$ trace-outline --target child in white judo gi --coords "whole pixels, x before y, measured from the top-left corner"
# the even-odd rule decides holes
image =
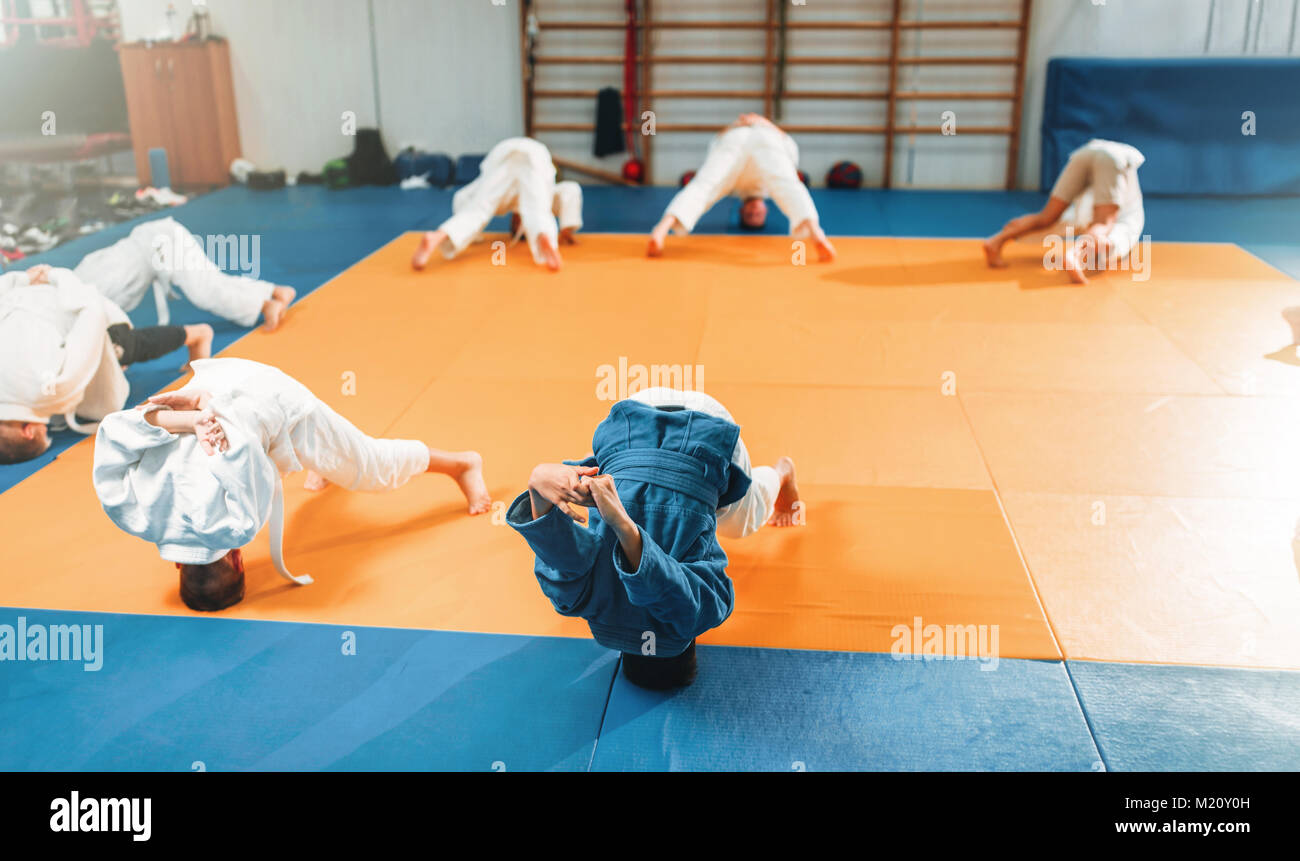
[[[1001,255],[1007,242],[1041,231],[1060,234],[1072,229],[1078,238],[1063,254],[1064,268],[1071,280],[1080,284],[1088,283],[1088,274],[1117,264],[1126,258],[1140,240],[1144,223],[1143,200],[1136,173],[1146,159],[1137,149],[1127,144],[1094,138],[1072,153],[1056,182],[1043,210],[1011,219],[998,233],[984,241],[983,250],[989,267],[1001,268],[1008,265]]]
[[[210,259],[198,239],[172,218],[163,218],[137,225],[126,238],[86,256],[74,270],[82,281],[95,287],[128,312],[134,310],[151,289],[155,298],[159,323],[165,325],[170,321],[167,294],[174,285],[196,307],[241,326],[253,327],[261,317],[268,332],[277,329],[296,294],[293,288],[224,272]]]
[[[307,388],[276,368],[243,359],[211,359],[195,362],[195,378],[178,392],[154,396],[139,408],[117,412],[104,419],[97,432],[93,472],[95,490],[108,516],[124,531],[157,544],[161,556],[180,568],[181,597],[191,609],[215,612],[243,599],[243,565],[240,551],[269,521],[272,562],[281,575],[303,586],[312,579],[290,574],[282,559],[283,497],[280,474],[307,470],[315,488],[330,482],[355,492],[395,490],[420,473],[431,472],[449,476],[458,483],[472,516],[486,512],[491,504],[478,452],[443,452],[417,440],[372,439],[313,395]]]
[[[563,264],[558,249],[558,243],[575,244],[574,234],[582,227],[582,193],[579,184],[569,181],[556,183],[556,169],[548,149],[540,142],[529,138],[517,137],[504,140],[494,146],[481,163],[479,176],[454,194],[452,215],[434,231],[426,232],[412,261],[415,269],[423,269],[436,250],[449,260],[481,238],[489,221],[495,216],[513,213],[512,234],[518,237],[522,231],[535,262],[555,271]]]
[[[662,255],[669,232],[688,233],[694,229],[699,219],[723,197],[734,195],[742,200],[740,215],[742,225],[750,229],[761,229],[765,224],[767,212],[765,200],[769,196],[789,219],[791,236],[813,242],[821,262],[834,260],[835,251],[820,226],[818,213],[807,188],[798,176],[798,148],[792,138],[769,120],[756,114],[743,114],[712,140],[705,162],[688,184],[675,195],[650,237],[648,256],[655,257]]]
[[[93,433],[95,422],[124,406],[130,390],[123,367],[159,357],[186,345],[191,361],[209,356],[214,332],[208,324],[133,328],[121,308],[67,270],[42,265],[0,276],[0,465],[29,461],[43,454],[51,445],[51,425],[66,425],[81,433]]]

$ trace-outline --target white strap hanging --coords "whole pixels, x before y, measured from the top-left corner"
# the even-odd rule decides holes
[[[296,576],[289,572],[284,563],[283,558],[282,545],[284,525],[284,505],[282,479],[277,474],[273,497],[269,529],[270,550],[272,562],[277,572],[285,578],[299,585],[308,585],[314,582],[310,576],[306,575]]]

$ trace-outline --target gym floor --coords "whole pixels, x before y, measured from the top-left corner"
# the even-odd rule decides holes
[[[172,213],[194,233],[260,236],[260,278],[297,287],[301,298],[280,333],[250,333],[175,302],[174,322],[212,322],[219,350],[280,365],[370,432],[483,450],[493,498],[509,502],[534,462],[582,455],[607,404],[594,397],[596,367],[618,362],[701,366],[705,386],[735,413],[756,463],[791,454],[799,464],[809,523],[725,544],[738,590],[734,617],[701,640],[699,681],[668,696],[637,690],[618,675],[617,656],[591,642],[582,623],[555,616],[536,588],[526,544],[492,519],[461,516],[453,487],[429,479],[385,496],[290,490],[286,558],[318,582],[302,589],[277,581],[261,538],[249,551],[249,598],[228,612],[200,618],[178,602],[174,573],[148,545],[118,533],[98,509],[88,477],[93,445],[66,434],[43,460],[1,470],[0,623],[103,624],[103,669],[51,662],[8,664],[0,677],[1,769],[160,769],[750,770],[1187,770],[1300,769],[1300,582],[1290,543],[1300,512],[1300,457],[1293,453],[1300,371],[1281,309],[1297,303],[1299,199],[1148,198],[1149,279],[1112,272],[1079,289],[1042,270],[1034,243],[1017,245],[1010,270],[987,270],[973,240],[1044,200],[1038,193],[814,191],[841,258],[834,266],[791,266],[784,221],[774,216],[765,237],[729,237],[735,204],[722,204],[662,261],[643,261],[644,236],[674,190],[586,188],[585,233],[557,277],[516,261],[494,268],[485,247],[416,275],[407,264],[416,230],[435,226],[449,208],[450,191],[303,188],[261,193],[235,187],[198,198]],[[997,660],[898,659],[896,626],[982,626],[997,632]],[[135,400],[175,383],[180,353],[130,370]],[[32,260],[66,266],[129,231],[127,223]],[[538,330],[566,333],[562,351],[538,348]],[[356,395],[340,394],[341,373],[355,374]]]

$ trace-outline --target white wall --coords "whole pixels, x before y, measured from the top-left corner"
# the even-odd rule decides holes
[[[352,147],[340,132],[340,113],[354,110],[363,126],[376,122],[376,107],[390,151],[412,142],[452,154],[484,151],[497,139],[522,132],[518,0],[331,0],[207,0],[217,32],[231,40],[242,139],[246,156],[265,168],[314,169]],[[1022,187],[1036,188],[1045,63],[1054,56],[1161,57],[1250,54],[1296,54],[1295,0],[1035,0],[1028,57],[1019,177]],[[936,125],[943,110],[957,111],[959,135],[902,137],[895,143],[895,187],[1002,187],[1007,144],[1005,138],[959,134],[962,126],[1007,124],[1008,102],[899,104],[900,124]],[[869,185],[881,182],[882,140],[878,135],[802,135],[803,168],[819,183],[832,162],[847,158],[863,165]],[[909,31],[903,36],[903,54],[1013,54],[1014,32]],[[654,51],[675,54],[762,54],[763,31],[726,30],[720,32],[658,31]],[[908,67],[899,82],[903,89],[1009,89],[1013,78],[1009,67]],[[763,89],[761,65],[659,67],[654,88]],[[791,56],[878,55],[888,50],[887,33],[857,31],[790,31]],[[789,101],[784,120],[799,124],[884,124],[884,104],[876,101]],[[881,67],[789,66],[788,89],[884,89],[887,72]],[[923,19],[1016,18],[1020,0],[904,0],[905,17]],[[760,19],[765,0],[655,0],[655,17],[690,20]],[[654,139],[655,182],[672,184],[680,173],[697,165],[708,135],[667,131]],[[808,0],[790,8],[791,20],[882,20],[889,16],[890,0]],[[762,109],[761,102],[665,100],[654,105],[660,122],[725,122],[742,110]],[[611,66],[539,67],[537,86],[555,89],[621,87],[621,66]],[[539,54],[622,54],[623,32],[545,32]],[[534,0],[543,18],[622,21],[622,0]],[[165,28],[167,0],[119,0],[127,39],[150,37]],[[591,122],[594,100],[538,101],[539,121]],[[557,154],[594,164],[591,133],[539,134]],[[602,165],[616,171],[624,157],[615,155]],[[371,52],[371,9],[377,53]],[[175,0],[184,15],[190,3]]]
[[[484,151],[496,140],[522,131],[517,6],[499,7],[486,0],[373,0],[375,52],[371,50],[370,4],[365,0],[207,0],[215,32],[230,40],[235,91],[244,155],[262,168],[319,171],[326,161],[352,151],[352,139],[342,135],[342,112],[354,111],[361,126],[373,126],[382,116],[382,129],[392,155],[405,143],[420,143],[453,154]],[[167,0],[119,0],[125,40],[157,37],[168,29]],[[182,29],[191,4],[178,0],[175,26]],[[380,84],[376,102],[375,70]]]

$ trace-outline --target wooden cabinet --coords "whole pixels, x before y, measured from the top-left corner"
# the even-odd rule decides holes
[[[241,155],[228,43],[220,39],[189,43],[129,43],[119,46],[137,173],[141,184],[148,184],[150,175],[148,152],[159,146],[167,150],[172,187],[178,189],[229,184],[229,164]]]

